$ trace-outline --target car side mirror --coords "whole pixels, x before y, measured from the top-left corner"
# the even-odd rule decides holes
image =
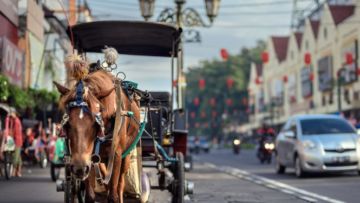
[[[294,132],[292,131],[288,131],[284,132],[284,135],[285,137],[294,139],[296,137]]]

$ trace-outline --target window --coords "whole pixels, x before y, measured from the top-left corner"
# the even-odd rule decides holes
[[[305,49],[308,50],[309,48],[309,43],[307,39],[305,42]]]
[[[355,131],[348,122],[342,119],[330,118],[322,118],[320,119],[308,119],[302,120],[300,121],[301,125],[302,134],[305,135],[314,135],[333,134],[339,134],[356,133]]]
[[[327,30],[325,27],[323,32],[324,36],[324,39],[327,39],[327,33],[328,35]]]

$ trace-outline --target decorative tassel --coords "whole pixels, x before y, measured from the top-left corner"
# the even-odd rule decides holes
[[[105,56],[105,61],[110,67],[112,64],[116,64],[116,60],[117,60],[119,55],[118,54],[117,50],[114,48],[105,46],[105,49],[102,50]]]
[[[89,65],[80,55],[74,54],[66,57],[65,64],[65,66],[68,70],[69,76],[72,77],[77,80],[81,80],[85,78],[88,75],[89,69],[88,70]]]

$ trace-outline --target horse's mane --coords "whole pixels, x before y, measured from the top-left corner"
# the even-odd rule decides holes
[[[98,98],[102,93],[108,91],[114,87],[114,79],[115,79],[113,75],[105,71],[99,70],[88,75],[83,79],[84,85],[85,90],[83,96],[84,101],[88,103],[90,111],[94,113],[99,112],[99,106],[101,109],[102,117],[107,118],[111,117],[116,111],[116,103],[115,99],[116,95],[114,90],[108,95],[102,98]],[[76,93],[75,86],[71,87],[70,91],[66,94],[61,97],[59,104],[60,108],[64,110],[67,104],[75,99]]]

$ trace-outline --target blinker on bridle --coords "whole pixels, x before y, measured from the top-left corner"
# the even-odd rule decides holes
[[[82,80],[80,80],[76,85],[76,91],[75,100],[69,102],[66,106],[66,112],[63,116],[63,118],[61,124],[62,129],[64,125],[66,125],[69,120],[69,113],[70,109],[75,108],[80,108],[80,111],[79,118],[82,119],[84,115],[84,112],[94,116],[95,120],[95,121],[99,126],[101,131],[99,132],[101,133],[96,136],[99,137],[103,137],[105,134],[105,129],[103,120],[100,112],[96,113],[91,112],[89,108],[88,103],[84,101],[83,97],[84,93],[84,85]],[[63,133],[59,134],[62,135]]]

